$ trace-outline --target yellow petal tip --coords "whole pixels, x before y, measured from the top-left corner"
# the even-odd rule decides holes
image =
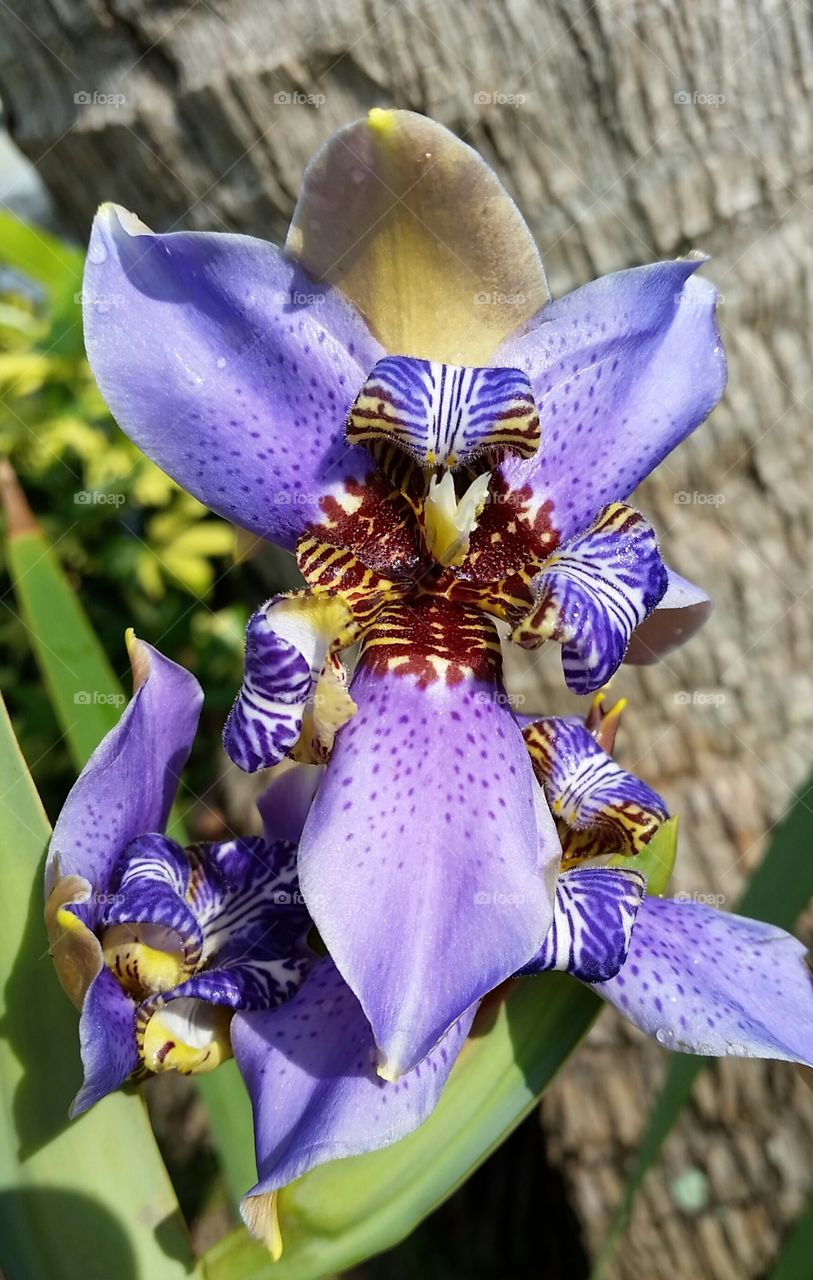
[[[368,123],[371,129],[381,133],[391,131],[395,124],[395,111],[391,109],[387,109],[375,107],[368,112]]]

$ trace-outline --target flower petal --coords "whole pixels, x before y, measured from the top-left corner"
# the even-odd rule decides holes
[[[522,371],[506,368],[472,368],[391,355],[377,362],[350,410],[346,435],[351,444],[395,443],[422,467],[444,466],[452,469],[491,449],[505,450],[526,457],[533,456],[539,445],[539,420],[528,380]]]
[[[441,125],[406,110],[377,110],[333,134],[307,167],[285,248],[316,278],[336,284],[365,316],[373,332],[389,353],[457,364],[484,365],[501,342],[545,303],[548,292],[539,254],[523,218],[497,178],[480,156]]]
[[[711,412],[725,386],[725,360],[714,317],[717,292],[708,281],[692,276],[702,262],[694,259],[659,263],[606,276],[548,305],[535,319],[529,332],[519,333],[502,346],[495,361],[528,372],[540,415],[543,445],[533,460],[506,459],[502,470],[512,489],[530,488],[536,508],[552,503],[552,520],[564,541],[588,526],[609,502],[626,498],[641,480]]]
[[[309,520],[319,518],[321,497],[344,478],[362,480],[371,468],[362,450],[348,450],[343,434],[347,411],[366,376],[382,352],[346,298],[328,286],[317,285],[273,245],[246,236],[179,232],[158,236],[126,210],[104,204],[93,225],[83,289],[85,340],[91,367],[107,403],[122,429],[148,456],[192,494],[228,520],[292,549]]]
[[[369,1017],[388,1079],[411,1069],[464,1010],[532,957],[552,918],[553,883],[561,853],[556,831],[498,677],[498,640],[493,627],[483,616],[429,603],[421,608],[388,610],[368,638],[352,686],[359,713],[341,732],[303,832],[298,858],[302,891],[325,945]],[[491,635],[495,649],[481,648]]]
[[[635,920],[645,889],[645,878],[633,870],[604,867],[585,867],[563,873],[557,881],[553,921],[539,952],[519,973],[532,974],[554,969],[563,971],[586,982],[602,982],[616,975],[624,963],[629,948]]]
[[[252,772],[278,764],[296,745],[300,737],[307,702],[311,697],[331,646],[350,618],[350,611],[340,597],[303,595],[273,598],[251,617],[247,630],[244,680],[224,728],[224,746],[231,759],[242,769]]]
[[[81,1054],[85,1080],[70,1108],[70,1118],[75,1118],[109,1093],[118,1088],[137,1067],[139,1059],[135,1035],[135,1005],[106,967],[102,967],[86,991],[79,1024]]]
[[[707,1056],[733,1056],[787,1060],[813,1066],[813,977],[806,963],[806,946],[782,929],[693,902],[648,898],[639,910],[626,963],[618,976],[594,988],[629,1020],[670,1049]]]
[[[565,857],[590,857],[618,852],[638,853],[649,841],[669,813],[659,795],[642,780],[622,769],[599,745],[580,719],[551,717],[533,720],[523,731],[536,773],[542,784],[553,813],[578,834],[573,850],[565,839]]]
[[[324,766],[296,763],[292,761],[283,761],[274,771],[271,781],[256,803],[263,821],[264,837],[267,845],[281,840],[297,845],[309,811],[324,772]]]
[[[687,642],[705,624],[713,609],[712,602],[703,590],[667,568],[668,581],[667,590],[656,608],[633,633],[624,658],[625,664],[648,665],[656,662],[674,649]]]
[[[194,737],[203,696],[196,678],[149,645],[134,639],[129,645],[136,692],[116,727],[107,734],[90,758],[70,792],[54,828],[46,868],[46,894],[50,892],[59,875],[84,877],[96,895],[107,892],[113,871],[125,849],[138,834],[163,830]],[[92,900],[82,909],[82,919],[99,919],[100,906]]]
[[[608,681],[620,665],[635,628],[650,614],[666,591],[667,574],[659,553],[655,532],[638,512],[621,503],[612,503],[593,526],[552,556],[534,584],[538,596],[533,610],[514,631],[511,639],[527,648],[536,648],[550,638],[562,644],[562,661],[566,683],[573,692],[584,695],[595,691]]]
[[[261,1224],[268,1211],[259,1199],[292,1181],[316,1165],[390,1145],[419,1126],[431,1114],[469,1029],[476,1010],[468,1009],[429,1057],[395,1083],[382,1080],[376,1073],[376,1051],[370,1028],[359,1003],[328,957],[320,963],[293,999],[273,1012],[238,1014],[231,1025],[236,1060],[252,1099],[259,1180],[243,1202],[242,1213],[250,1229],[265,1237]]]

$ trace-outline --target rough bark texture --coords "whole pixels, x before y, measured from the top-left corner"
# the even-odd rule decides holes
[[[730,391],[710,423],[675,453],[638,495],[641,507],[657,522],[670,561],[713,591],[718,609],[702,637],[658,669],[621,675],[617,689],[632,696],[621,751],[684,815],[677,889],[724,895],[730,906],[813,759],[813,663],[809,403],[813,381],[810,335],[812,289],[813,22],[802,2],[606,0],[582,7],[555,0],[390,3],[386,0],[218,0],[144,5],[123,0],[15,0],[0,9],[0,89],[15,140],[34,161],[75,233],[84,236],[96,203],[113,197],[158,226],[221,227],[280,237],[290,214],[303,162],[330,130],[374,105],[394,103],[431,113],[467,138],[493,163],[519,201],[543,250],[555,295],[603,272],[701,247],[715,256],[706,271],[722,288],[721,323],[730,358]],[[761,1275],[808,1191],[813,1099],[790,1067],[731,1062],[708,1070],[636,1209],[616,1278],[742,1278]],[[591,1253],[599,1245],[662,1067],[661,1053],[607,1017],[543,1104],[543,1118]],[[545,652],[523,686],[538,707],[562,708],[557,654]],[[694,1209],[686,1208],[686,1170],[704,1174]]]

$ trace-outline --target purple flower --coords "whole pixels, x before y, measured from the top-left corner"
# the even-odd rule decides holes
[[[94,224],[84,289],[87,350],[99,385],[120,425],[154,460],[214,511],[295,551],[309,590],[269,601],[248,624],[245,681],[226,728],[226,748],[240,766],[253,771],[292,758],[329,764],[301,838],[298,865],[303,894],[332,958],[371,1024],[382,1073],[392,1079],[412,1070],[481,996],[533,960],[553,921],[562,852],[555,824],[502,684],[498,618],[521,646],[559,642],[568,686],[584,694],[604,685],[624,658],[647,662],[693,632],[709,611],[706,596],[663,566],[652,527],[625,500],[647,473],[706,416],[722,393],[726,369],[713,317],[715,289],[696,275],[697,258],[622,271],[550,304],[539,255],[520,214],[482,159],[440,126],[408,112],[374,112],[330,138],[308,167],[285,250],[243,236],[182,233],[155,235],[129,213],[105,205]],[[359,640],[362,649],[350,689],[339,653]]]

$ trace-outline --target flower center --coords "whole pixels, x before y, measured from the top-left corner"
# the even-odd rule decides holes
[[[181,997],[170,1001],[150,1014],[148,1005],[144,1007],[137,1024],[137,1040],[145,1066],[152,1072],[174,1070],[184,1074],[202,1073],[212,1070],[232,1055],[229,1028],[233,1011],[195,998]]]
[[[186,962],[180,939],[174,931],[161,926],[149,924],[115,924],[106,929],[102,938],[102,949],[105,962],[128,993],[139,999],[153,993],[165,992],[178,985],[191,971]]]

